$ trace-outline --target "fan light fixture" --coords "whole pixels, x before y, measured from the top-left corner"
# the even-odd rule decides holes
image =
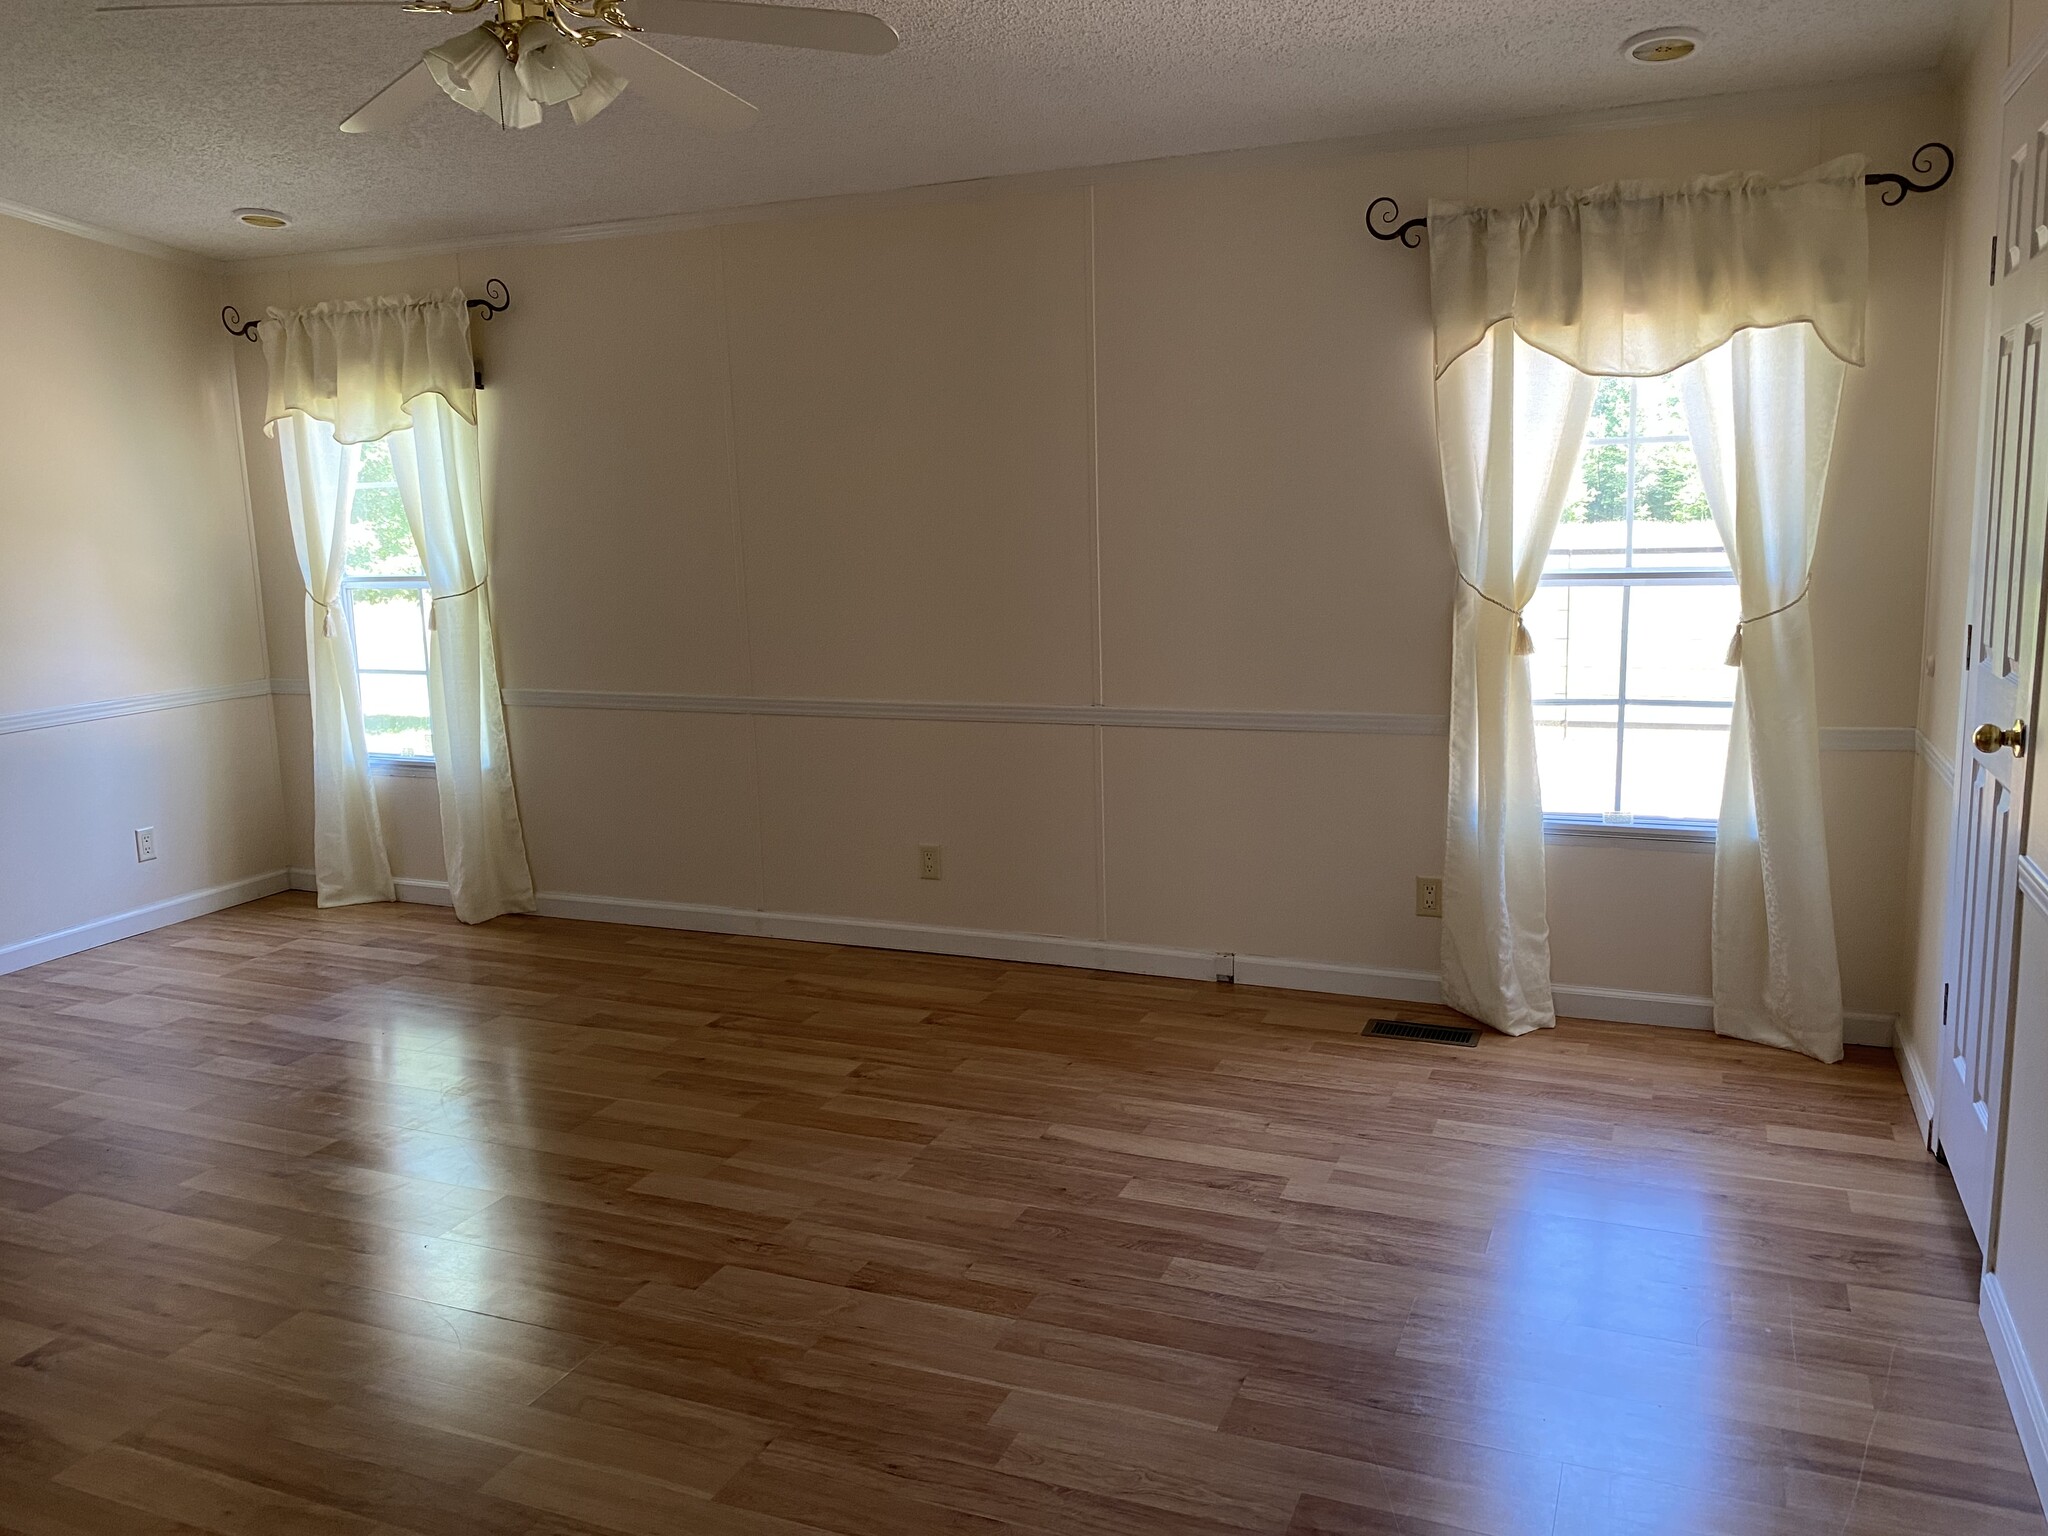
[[[390,132],[443,95],[509,129],[535,126],[550,106],[565,105],[579,125],[594,117],[631,84],[648,105],[715,133],[744,128],[759,115],[755,106],[655,46],[648,36],[710,39],[861,55],[889,54],[900,42],[894,29],[875,15],[812,4],[789,5],[755,0],[101,0],[99,13],[161,14],[215,11],[253,17],[326,8],[398,8],[431,16],[482,16],[468,32],[431,46],[338,126],[349,134]],[[591,51],[610,43],[601,60]]]
[[[578,125],[588,121],[624,91],[627,80],[587,51],[595,44],[639,30],[624,16],[616,0],[496,0],[498,16],[423,53],[425,65],[442,92],[457,103],[510,129],[538,125],[547,106],[566,104]],[[465,5],[422,0],[405,8],[424,13],[463,14],[494,0]]]
[[[1654,29],[1631,36],[1622,46],[1623,54],[1634,62],[1651,65],[1673,63],[1691,57],[1704,39],[1695,29],[1684,27],[1667,27]]]

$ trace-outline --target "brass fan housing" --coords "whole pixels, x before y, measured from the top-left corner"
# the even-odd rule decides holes
[[[495,15],[479,24],[496,37],[514,63],[519,58],[519,31],[530,22],[544,21],[565,38],[584,47],[641,30],[624,15],[621,0],[511,0],[470,0],[467,4],[453,0],[409,0],[403,9],[420,14],[469,15],[494,5]]]

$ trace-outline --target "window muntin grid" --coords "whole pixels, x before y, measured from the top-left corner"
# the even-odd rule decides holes
[[[1537,643],[1531,668],[1546,817],[1554,822],[1690,826],[1711,823],[1717,812],[1735,678],[1721,658],[1739,612],[1734,576],[1706,503],[1675,383],[1668,377],[1648,380],[1602,379],[1567,507],[1526,620]]]

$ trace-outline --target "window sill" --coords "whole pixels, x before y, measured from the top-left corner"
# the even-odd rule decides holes
[[[1545,843],[1607,847],[1636,846],[1674,850],[1711,848],[1716,841],[1716,827],[1712,821],[1647,821],[1624,824],[1607,823],[1591,818],[1548,816],[1544,820]]]
[[[414,778],[434,778],[436,772],[434,759],[428,758],[418,758],[381,754],[371,754],[369,764],[371,775],[381,777]]]

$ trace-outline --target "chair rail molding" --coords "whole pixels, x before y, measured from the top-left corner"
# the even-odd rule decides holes
[[[258,680],[110,699],[0,715],[0,735],[55,728],[133,715],[168,711],[268,695],[278,691],[272,680]]]

